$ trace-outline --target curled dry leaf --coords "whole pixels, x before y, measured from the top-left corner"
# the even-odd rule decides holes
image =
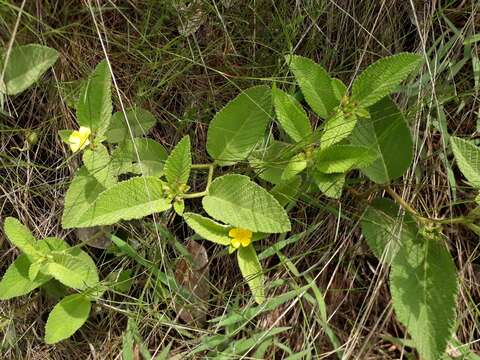
[[[186,248],[191,256],[190,259],[184,258],[180,259],[177,264],[175,273],[175,277],[179,285],[183,287],[193,295],[190,300],[183,301],[176,304],[176,310],[179,317],[188,324],[203,327],[206,321],[207,302],[209,294],[208,269],[208,256],[206,250],[202,244],[190,239],[187,243]]]

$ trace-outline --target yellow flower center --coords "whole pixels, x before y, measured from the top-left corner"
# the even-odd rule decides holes
[[[70,148],[74,153],[78,151],[83,149],[90,144],[89,135],[90,137],[91,132],[90,128],[81,126],[77,132],[77,130],[73,131],[69,137],[68,141]]]
[[[251,243],[252,236],[252,232],[250,230],[239,228],[232,228],[229,232],[229,237],[231,237],[232,238],[231,243],[232,246],[237,249],[241,246],[246,247],[250,245]]]

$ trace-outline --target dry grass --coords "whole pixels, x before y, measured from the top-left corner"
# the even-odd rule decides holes
[[[228,0],[216,1],[169,2],[141,1],[93,1],[88,4],[75,1],[49,1],[27,2],[14,43],[40,42],[55,48],[62,54],[52,73],[37,86],[22,95],[6,99],[5,110],[10,116],[0,115],[1,146],[0,151],[0,207],[2,216],[16,216],[39,237],[65,236],[71,244],[78,242],[75,233],[60,228],[62,200],[78,160],[69,158],[56,130],[75,127],[75,114],[65,101],[80,80],[105,56],[95,26],[97,21],[124,104],[137,104],[151,111],[159,121],[149,135],[170,149],[186,133],[194,140],[196,162],[206,161],[205,145],[207,125],[214,113],[243,88],[263,82],[289,82],[282,55],[292,52],[310,57],[349,84],[354,75],[377,58],[402,51],[428,52],[429,59],[438,56],[438,62],[425,70],[422,88],[412,89],[414,97],[396,99],[408,113],[408,119],[415,138],[415,162],[408,174],[395,187],[418,211],[432,217],[456,216],[471,208],[473,195],[449,163],[451,155],[444,146],[439,120],[444,114],[449,134],[478,135],[478,90],[469,59],[453,77],[451,67],[464,59],[463,37],[478,31],[480,13],[473,0],[452,2],[448,6],[436,1],[406,1],[401,0],[259,1]],[[364,245],[359,226],[359,215],[365,204],[345,191],[341,204],[318,195],[314,198],[305,196],[292,211],[295,234],[317,227],[282,251],[284,258],[271,257],[263,262],[271,281],[284,280],[274,292],[279,293],[307,284],[312,278],[325,296],[328,326],[321,321],[319,306],[300,296],[241,328],[235,339],[247,338],[253,331],[291,325],[291,329],[279,335],[265,355],[269,358],[285,358],[287,353],[282,343],[297,353],[308,348],[314,359],[337,359],[325,330],[335,333],[346,359],[405,359],[410,349],[393,344],[389,337],[405,338],[404,330],[394,318],[386,278],[387,273]],[[189,326],[177,318],[171,304],[159,295],[148,273],[132,261],[90,248],[104,278],[113,270],[134,268],[136,284],[127,297],[110,294],[97,306],[87,324],[71,339],[50,347],[43,344],[42,337],[46,318],[55,301],[41,293],[3,303],[0,309],[0,354],[6,359],[120,359],[122,335],[127,326],[127,315],[137,320],[141,336],[153,355],[172,342],[172,353],[182,358],[198,346],[199,337],[236,329],[217,329],[213,323],[204,328]],[[480,270],[478,236],[460,227],[447,227],[445,232],[461,278],[457,338],[479,352],[480,348]],[[167,217],[160,217],[161,236],[151,224],[136,222],[119,229],[137,242],[139,254],[172,270],[179,255],[176,242],[183,243],[191,234],[184,225]],[[205,306],[209,320],[249,302],[233,257],[223,256],[217,246],[205,244],[210,260],[211,295]],[[4,46],[10,41],[20,5],[5,1],[0,3],[0,40]],[[0,268],[3,272],[18,252],[0,235]],[[22,150],[26,131],[38,131],[40,140],[31,150]],[[456,184],[449,182],[448,171],[455,175]],[[359,184],[357,191],[367,190],[369,184]],[[470,56],[479,55],[475,45]],[[437,66],[450,63],[445,69]]]

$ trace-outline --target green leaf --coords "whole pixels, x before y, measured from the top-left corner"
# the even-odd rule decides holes
[[[417,54],[407,53],[402,53],[383,58],[370,65],[357,77],[352,86],[352,98],[358,102],[364,107],[368,107],[374,104],[381,99],[393,92],[400,83],[407,78],[407,76],[417,68],[422,60],[421,56]]]
[[[347,87],[340,79],[334,78],[330,80],[332,81],[331,82],[334,94],[338,102],[340,103],[342,99],[347,93]]]
[[[300,173],[307,168],[308,163],[305,155],[302,151],[302,153],[297,154],[289,160],[289,161],[286,165],[281,177],[282,181],[287,181],[289,180]]]
[[[8,62],[2,70],[4,72],[3,83],[0,81],[0,91],[8,95],[15,95],[20,93],[25,90],[39,80],[43,73],[57,61],[58,57],[58,52],[51,48],[36,44],[30,44],[19,46],[12,49]],[[3,65],[4,57],[2,57],[0,64]]]
[[[353,169],[360,169],[369,165],[375,160],[377,156],[376,152],[371,149],[362,146],[346,145],[335,145],[319,151],[315,154],[315,166],[317,170],[326,174],[335,173],[343,173]]]
[[[92,269],[86,264],[83,258],[80,258],[78,252],[72,252],[68,253],[64,252],[51,253],[51,258],[42,266],[40,270],[42,274],[51,276],[65,285],[77,289],[85,289],[94,286],[98,283],[98,276],[92,276],[91,273]]]
[[[345,181],[346,173],[336,173],[326,174],[321,172],[316,169],[313,169],[312,174],[313,179],[315,183],[318,187],[322,193],[329,197],[336,199],[340,198],[342,194],[343,188]]]
[[[255,86],[244,91],[231,101],[221,110],[216,115],[209,125],[207,137],[207,150],[210,156],[220,165],[231,165],[246,159],[262,139],[271,116],[271,91],[269,87],[265,86]]]
[[[480,149],[472,143],[457,137],[451,137],[451,143],[453,152],[458,166],[462,173],[468,181],[470,183],[476,188],[480,188]]]
[[[152,176],[159,177],[163,175],[163,170],[165,162],[168,156],[166,151],[162,145],[152,139],[146,138],[136,138],[132,139],[128,139],[118,146],[112,153],[112,160],[119,174],[126,173],[131,173],[140,174],[146,176]]]
[[[252,155],[250,158],[250,165],[255,171],[260,178],[273,184],[278,184],[283,182],[282,175],[291,158],[295,154],[292,150],[292,145],[278,141],[273,140],[256,151]]]
[[[308,140],[312,135],[312,128],[308,117],[305,111],[297,100],[292,96],[275,87],[274,87],[272,91],[273,102],[277,118],[278,121],[287,134],[296,142],[300,142]]]
[[[416,239],[418,231],[417,225],[411,215],[404,213],[394,201],[384,198],[376,198],[367,208],[361,220],[361,228],[368,245],[376,257],[389,266],[397,253],[399,248],[403,244],[412,244]]]
[[[237,251],[237,258],[239,267],[242,274],[244,278],[247,282],[250,289],[255,300],[258,304],[262,304],[265,300],[264,284],[264,280],[263,271],[254,248],[251,243],[248,247],[240,247]]]
[[[78,169],[65,195],[64,206],[62,218],[62,227],[66,229],[76,227],[80,224],[80,220],[82,217],[89,209],[97,198],[99,194],[105,190],[105,187],[97,181],[97,179],[89,173],[85,166]]]
[[[22,254],[8,267],[0,282],[0,300],[5,300],[24,295],[39,287],[51,279],[50,277],[42,275],[37,276],[33,282],[29,278],[29,268],[31,264],[28,258],[25,254]]]
[[[83,152],[83,160],[84,164],[88,171],[103,187],[108,188],[114,185],[117,181],[117,176],[118,174],[112,165],[112,161],[108,152],[105,146],[101,144],[97,144],[93,150],[89,148]]]
[[[91,303],[89,299],[80,294],[74,294],[65,297],[56,305],[50,313],[45,328],[45,342],[48,344],[53,344],[68,338],[76,332],[87,320],[91,309]]]
[[[187,183],[189,178],[192,163],[191,150],[191,145],[189,136],[187,135],[177,144],[168,157],[165,163],[164,170],[165,175],[167,180],[170,185],[178,186]]]
[[[107,62],[104,60],[97,65],[97,66],[82,89],[77,105],[77,121],[80,126],[89,127],[97,140],[102,138],[109,125],[112,114],[111,77],[110,71]]]
[[[299,56],[292,55],[285,58],[296,79],[307,102],[317,115],[324,119],[328,118],[335,107],[338,106],[339,102],[336,97],[332,86],[331,79],[327,72],[322,66],[307,58]]]
[[[425,239],[421,242],[407,247],[405,243],[393,259],[390,275],[390,288],[393,306],[397,317],[405,326],[412,339],[421,358],[427,360],[438,360],[445,351],[455,329],[456,317],[455,307],[458,290],[458,282],[455,266],[450,254],[440,239]]]
[[[204,197],[202,201],[204,209],[212,217],[222,222],[236,227],[248,229],[254,232],[279,233],[288,232],[291,228],[290,221],[285,211],[274,197],[263,188],[253,182],[246,176],[234,174],[230,174],[219,177],[211,183],[208,195]]]
[[[389,183],[393,180],[401,177],[408,168],[412,160],[413,152],[413,144],[410,131],[401,112],[390,98],[386,97],[369,108],[371,118],[362,118],[358,123],[350,138],[352,144],[368,147],[376,151],[378,155],[377,159],[370,165],[361,170],[369,179],[380,184]]]
[[[20,249],[28,258],[30,262],[34,262],[41,254],[38,249],[37,242],[35,238],[30,231],[25,225],[21,224],[19,220],[15,218],[11,217],[7,217],[4,222],[4,230],[7,237],[13,245]]]
[[[187,224],[191,228],[200,236],[205,239],[221,245],[225,245],[226,246],[230,245],[231,239],[228,235],[228,233],[232,226],[227,226],[216,222],[211,219],[202,216],[198,214],[192,213],[184,213],[183,217]]]
[[[270,192],[277,200],[282,207],[295,200],[302,180],[300,176],[295,176],[287,181],[278,184],[273,187]]]
[[[357,116],[353,113],[345,114],[342,110],[338,110],[335,114],[325,122],[322,135],[320,141],[320,145],[322,149],[329,147],[337,143],[346,138],[351,134],[354,129],[357,122]]]
[[[109,225],[117,222],[121,220],[139,219],[153,213],[165,211],[171,207],[170,201],[165,198],[163,190],[164,183],[159,179],[152,177],[137,177],[126,181],[120,182],[101,193],[89,209],[83,215],[74,227],[89,227],[99,225]]]
[[[107,131],[106,132],[106,138],[109,143],[120,143],[133,137],[139,137],[144,135],[155,125],[156,121],[155,117],[149,111],[139,107],[133,107],[126,110],[125,114],[121,111],[113,114]]]

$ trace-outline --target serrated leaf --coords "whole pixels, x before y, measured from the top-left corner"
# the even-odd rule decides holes
[[[271,117],[271,91],[269,87],[265,86],[255,86],[244,91],[231,101],[217,113],[211,122],[208,129],[207,144],[207,150],[210,156],[220,165],[232,165],[247,158],[254,149],[257,144],[262,140],[268,123]]]
[[[393,101],[390,98],[386,97],[369,108],[371,118],[363,118],[359,121],[350,139],[352,144],[363,146],[374,149],[378,155],[377,159],[370,165],[361,170],[368,178],[377,183],[389,183],[393,180],[401,177],[410,165],[413,154],[413,143],[410,131],[402,114]]]
[[[120,111],[113,114],[107,131],[106,132],[106,140],[110,143],[120,143],[133,137],[139,137],[144,135],[156,124],[156,120],[152,113],[140,107],[134,107],[127,109],[125,113]]]
[[[76,113],[77,115],[77,121],[80,126],[89,127],[96,138],[101,140],[109,125],[112,114],[111,75],[107,62],[103,59],[96,67],[83,87],[77,105]]]
[[[294,142],[298,142],[307,141],[312,135],[312,128],[308,117],[305,111],[297,100],[292,96],[275,87],[272,91],[272,96],[277,119],[281,126]]]
[[[83,162],[88,171],[103,187],[108,188],[114,185],[117,181],[117,176],[118,174],[113,166],[111,158],[105,146],[101,144],[97,144],[92,150],[91,148],[87,149],[83,152]]]
[[[325,122],[322,135],[320,141],[320,147],[323,149],[331,146],[341,141],[346,138],[351,134],[354,129],[358,119],[354,113],[345,114],[342,110],[338,110],[335,114]]]
[[[392,301],[396,316],[405,326],[412,339],[421,358],[427,360],[438,360],[444,352],[449,341],[454,331],[456,314],[455,308],[458,289],[458,282],[455,265],[446,247],[441,243],[440,239],[425,239],[421,243],[408,246],[404,243],[393,260],[390,275],[390,289],[392,296]]]
[[[321,172],[316,169],[312,169],[312,176],[315,183],[321,192],[327,196],[331,198],[337,199],[341,197],[345,181],[346,173],[336,173],[326,174]]]
[[[51,279],[51,277],[40,275],[36,277],[34,281],[29,280],[29,268],[31,263],[26,255],[22,254],[8,267],[0,282],[0,300],[5,300],[24,295],[39,287]]]
[[[353,169],[360,169],[369,165],[375,160],[377,156],[376,152],[371,149],[362,146],[346,145],[335,145],[319,151],[315,155],[315,166],[318,171],[328,174],[333,173],[343,173]]]
[[[293,55],[285,58],[297,81],[308,104],[318,116],[324,119],[328,118],[335,107],[338,106],[339,102],[335,96],[330,77],[327,72],[322,66],[307,58],[299,56]]]
[[[163,170],[165,162],[168,156],[166,151],[162,145],[152,139],[146,138],[135,138],[133,139],[127,139],[112,152],[112,160],[119,174],[126,173],[133,173],[140,174],[144,176],[152,176],[159,177],[163,175]]]
[[[407,76],[417,68],[422,60],[421,56],[417,54],[407,53],[402,53],[383,58],[368,66],[355,80],[352,87],[352,98],[360,103],[364,107],[368,107],[374,104],[381,99],[393,92],[400,83],[407,78]]]
[[[410,215],[403,212],[396,203],[389,199],[383,198],[376,198],[367,208],[361,220],[361,228],[368,245],[376,257],[389,266],[397,253],[399,248],[403,244],[410,244],[415,242],[417,237],[418,229],[414,220]]]
[[[80,224],[80,220],[92,205],[97,198],[99,194],[105,190],[105,187],[96,180],[88,171],[85,166],[78,169],[65,195],[64,206],[62,218],[62,227],[66,229],[76,227]]]
[[[254,248],[251,244],[246,247],[240,247],[237,251],[237,259],[240,270],[250,289],[255,300],[258,304],[262,304],[265,300],[264,281],[263,271],[262,269],[256,253]]]
[[[253,182],[246,176],[234,174],[222,176],[214,180],[210,186],[208,195],[204,197],[202,201],[204,209],[212,217],[222,222],[236,227],[248,229],[254,232],[277,233],[281,233],[289,231],[291,227],[289,218],[285,211],[280,205],[276,199],[263,188]]]
[[[2,64],[4,61],[3,55],[0,65],[4,65],[2,71],[4,72],[3,83],[0,81],[0,91],[8,95],[15,95],[20,93],[38,81],[45,71],[52,66],[58,60],[58,52],[51,48],[37,44],[29,44],[27,45],[19,46],[12,49],[8,61],[6,65]]]
[[[51,254],[51,258],[41,267],[42,274],[51,276],[65,285],[77,289],[85,289],[92,286],[95,286],[98,281],[98,276],[95,283],[89,283],[91,268],[83,261],[84,259],[80,259],[77,252],[75,257],[72,253],[60,252],[62,253],[58,252]]]
[[[54,344],[71,336],[85,323],[89,315],[91,307],[91,303],[89,299],[80,294],[74,294],[65,297],[56,305],[50,313],[45,328],[45,342],[48,344]]]
[[[282,181],[287,181],[291,179],[295,176],[299,174],[304,170],[307,168],[307,160],[305,154],[302,152],[292,157],[286,165],[281,177]]]
[[[30,262],[34,262],[38,258],[41,253],[37,246],[37,242],[35,238],[30,231],[25,225],[21,224],[19,220],[15,218],[11,217],[7,217],[4,222],[4,231],[6,235],[10,242],[24,253],[28,258]]]
[[[120,182],[111,187],[100,194],[90,208],[83,215],[74,227],[89,227],[99,225],[109,225],[124,220],[138,219],[157,212],[165,211],[171,207],[170,201],[164,197],[163,187],[164,185],[162,181],[153,177],[137,177],[126,181]]]
[[[470,183],[476,188],[480,188],[480,149],[472,143],[457,137],[451,137],[452,149],[458,166],[462,173],[468,181]]]
[[[231,239],[228,235],[228,233],[231,228],[231,226],[224,225],[216,222],[211,219],[202,216],[198,214],[192,213],[184,213],[183,217],[188,226],[194,230],[198,235],[205,239],[213,242],[218,244],[227,246],[230,245]]]
[[[187,184],[189,177],[192,163],[191,152],[191,145],[189,136],[187,135],[178,143],[172,151],[165,162],[164,171],[167,181],[171,185],[177,185]]]
[[[338,102],[340,103],[342,99],[347,93],[347,88],[345,84],[339,79],[335,78],[331,79],[331,80],[333,92]]]

